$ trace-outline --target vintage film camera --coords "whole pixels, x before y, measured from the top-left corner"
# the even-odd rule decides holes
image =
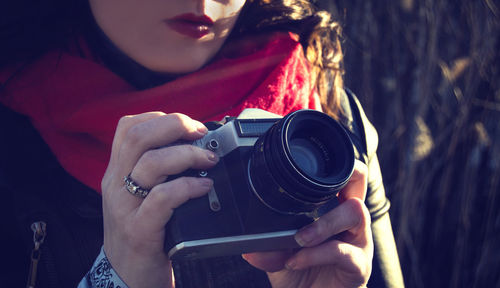
[[[228,118],[205,136],[191,144],[213,150],[220,158],[219,164],[206,171],[198,171],[190,170],[178,176],[211,177],[214,181],[214,188],[205,196],[190,200],[176,209],[166,227],[165,251],[171,259],[190,259],[294,248],[299,247],[293,237],[298,229],[312,222],[321,206],[335,202],[338,191],[343,188],[351,177],[354,167],[354,152],[350,138],[342,126],[332,118],[325,114],[314,110],[299,110],[283,117],[258,109],[246,109],[236,118]]]

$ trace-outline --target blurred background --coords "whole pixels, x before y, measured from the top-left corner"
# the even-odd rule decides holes
[[[392,204],[391,215],[403,271],[407,287],[500,287],[500,55],[500,3],[496,0],[363,0],[318,0],[319,4],[334,13],[344,26],[345,84],[358,95],[370,119],[378,130],[380,139],[378,152],[387,192]]]

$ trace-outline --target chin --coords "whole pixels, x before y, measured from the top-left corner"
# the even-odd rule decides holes
[[[188,47],[180,48],[175,52],[171,49],[166,49],[163,51],[156,51],[147,55],[141,55],[145,58],[136,60],[138,62],[150,70],[161,73],[176,74],[185,74],[193,72],[203,68],[206,64],[210,62],[217,52],[219,47]],[[168,52],[166,54],[161,52]],[[153,57],[150,55],[156,55]],[[173,58],[172,55],[176,55]]]
[[[152,71],[160,73],[173,74],[187,74],[198,70],[202,68],[208,61],[204,61],[188,63],[187,62],[179,63],[166,62],[166,63],[155,61],[156,62],[146,63],[142,64],[143,66]]]

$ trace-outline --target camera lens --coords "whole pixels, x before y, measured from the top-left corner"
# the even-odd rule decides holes
[[[255,143],[249,166],[249,179],[255,193],[264,204],[277,211],[288,214],[297,214],[310,212],[337,195],[337,192],[345,186],[353,172],[354,162],[354,151],[349,137],[341,125],[332,118],[325,114],[314,110],[299,110],[286,116],[276,123],[264,134]]]
[[[322,158],[325,156],[322,150],[319,146],[315,145],[316,143],[309,139],[305,138],[297,138],[290,141],[289,145],[292,158],[298,166],[300,168],[307,174],[312,175],[320,175],[325,174],[326,168],[326,161]]]

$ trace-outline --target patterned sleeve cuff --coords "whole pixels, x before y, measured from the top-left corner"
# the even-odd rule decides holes
[[[96,287],[101,288],[129,288],[118,275],[111,265],[105,254],[105,253],[102,247],[101,251],[94,263],[91,269],[81,281],[78,286],[78,288],[92,288]]]

